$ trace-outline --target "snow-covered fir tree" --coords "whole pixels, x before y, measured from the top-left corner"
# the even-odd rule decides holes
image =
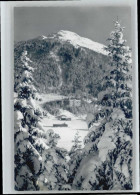
[[[70,186],[67,184],[68,180],[67,177],[68,171],[68,167],[66,161],[67,151],[61,148],[57,147],[57,140],[60,138],[58,134],[54,133],[52,130],[44,131],[41,121],[41,109],[37,108],[34,100],[37,96],[37,91],[35,87],[34,88],[32,73],[35,70],[29,65],[33,63],[27,56],[27,51],[24,51],[21,57],[21,63],[22,69],[21,74],[16,81],[15,90],[17,94],[14,105],[15,111],[15,188],[18,190],[37,190],[41,189],[56,190],[69,190]]]
[[[115,30],[111,32],[110,38],[108,39],[109,43],[108,47],[106,49],[109,53],[111,60],[111,69],[109,77],[107,77],[103,87],[104,87],[105,91],[100,97],[101,104],[105,107],[111,107],[111,115],[108,117],[109,121],[105,126],[105,130],[102,137],[106,136],[107,140],[111,139],[108,144],[110,145],[109,151],[110,161],[112,164],[112,177],[113,183],[111,189],[132,189],[132,85],[132,73],[131,71],[132,67],[131,52],[130,48],[126,44],[126,40],[123,39],[123,32],[124,28],[122,28],[120,24],[117,20],[115,23]],[[101,150],[107,146],[107,141],[103,148],[102,139],[98,144],[98,149],[104,153],[104,149],[103,151]],[[112,142],[112,148],[110,147]],[[102,156],[102,154],[99,155]]]
[[[46,136],[40,121],[41,117],[41,112],[36,106],[34,100],[37,91],[33,84],[33,80],[32,73],[35,70],[29,65],[33,62],[27,57],[27,51],[23,51],[21,58],[21,66],[22,70],[19,78],[18,76],[16,88],[15,90],[17,94],[14,105],[15,121],[14,125],[15,133],[15,188],[18,190],[38,190],[38,187],[36,183],[38,177],[40,173],[42,161],[42,156],[41,158],[42,151],[48,148],[46,144],[47,140],[46,141]]]
[[[18,75],[16,82],[15,92],[17,93],[17,98],[16,96],[14,105],[15,115],[15,153],[15,188],[18,190],[38,190],[37,181],[38,177],[40,174],[42,163],[42,152],[48,148],[46,135],[43,129],[41,122],[41,116],[42,114],[40,109],[36,107],[34,99],[36,97],[37,91],[35,87],[34,88],[32,73],[35,70],[29,65],[33,62],[27,57],[27,51],[23,51],[21,58],[20,69],[21,69],[20,76]]]
[[[123,29],[120,24],[117,20],[115,23],[115,30],[111,32],[108,47],[105,48],[108,52],[110,59],[110,70],[109,74],[105,77],[102,83],[102,90],[98,96],[98,104],[99,108],[95,114],[94,118],[90,124],[90,130],[88,134],[85,138],[85,146],[83,150],[85,154],[85,159],[89,159],[93,157],[93,168],[91,168],[89,174],[87,173],[82,179],[80,185],[82,189],[95,190],[104,189],[102,190],[114,189],[118,189],[128,190],[132,189],[132,89],[131,85],[132,81],[131,70],[132,63],[131,56],[131,51],[129,47],[125,45],[127,41],[123,39]],[[83,169],[81,162],[81,169]],[[81,174],[78,179],[83,175]],[[88,167],[84,167],[88,169]],[[97,160],[95,159],[100,158]]]
[[[71,187],[68,183],[68,168],[67,159],[66,159],[68,154],[66,149],[61,148],[57,147],[57,143],[60,138],[60,136],[54,133],[53,130],[48,130],[46,134],[48,142],[49,148],[43,152],[42,157],[42,172],[38,180],[38,184],[39,184],[41,190],[70,190],[71,188]]]
[[[78,130],[75,135],[74,140],[72,140],[73,144],[71,150],[70,149],[69,155],[70,159],[68,163],[69,167],[69,183],[72,185],[74,179],[77,172],[77,170],[82,159],[82,150],[81,146],[82,147],[81,143],[82,141],[81,142]]]

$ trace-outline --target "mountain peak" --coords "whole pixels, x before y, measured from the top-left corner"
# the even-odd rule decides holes
[[[37,37],[37,39],[42,40],[43,39],[47,39],[47,36],[41,35]]]
[[[106,52],[104,48],[106,47],[106,46],[97,42],[95,42],[90,39],[83,37],[82,37],[74,32],[66,30],[61,30],[56,33],[49,34],[48,36],[40,35],[42,36],[36,37],[41,40],[50,39],[59,40],[63,42],[68,42],[73,45],[73,46],[77,48],[80,47],[87,48],[101,54],[106,55],[108,54],[107,51]]]
[[[54,39],[56,36],[60,39],[64,41],[68,41],[69,42],[73,45],[78,48],[79,47],[84,47],[97,52],[100,53],[104,54],[102,55],[107,55],[107,53],[104,49],[105,47],[106,46],[97,42],[95,42],[87,38],[79,36],[79,35],[73,32],[66,30],[60,30],[59,32],[54,35]]]
[[[57,34],[61,35],[62,36],[74,36],[79,37],[77,36],[81,37],[79,35],[71,31],[65,30],[60,30]]]

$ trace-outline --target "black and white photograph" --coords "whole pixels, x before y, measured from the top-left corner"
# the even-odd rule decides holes
[[[135,65],[132,34],[132,7],[128,4],[120,6],[115,4],[109,5],[84,4],[73,1],[67,5],[66,1],[51,6],[53,4],[44,4],[44,6],[16,6],[13,10],[14,26],[14,42],[13,47],[14,69],[13,74],[14,82],[13,86],[14,134],[14,190],[19,191],[74,192],[72,191],[81,192],[111,191],[115,192],[122,191],[134,191],[134,133],[139,130],[134,127],[134,93],[133,88]]]

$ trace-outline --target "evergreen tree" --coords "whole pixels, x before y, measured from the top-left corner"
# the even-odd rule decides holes
[[[34,88],[32,73],[35,69],[31,67],[32,61],[27,57],[27,53],[28,52],[24,51],[21,57],[21,65],[22,67],[20,77],[18,76],[17,82],[15,86],[15,91],[17,92],[17,96],[14,107],[15,109],[15,174],[16,190],[37,190],[41,189],[43,190],[46,188],[50,190],[69,190],[70,186],[67,184],[68,178],[67,180],[68,169],[66,161],[67,151],[61,148],[57,147],[57,142],[60,137],[51,130],[45,132],[42,126],[41,119],[42,114],[40,109],[36,105],[34,100],[37,96],[37,91],[35,87]]]
[[[110,107],[111,113],[108,118],[108,122],[105,126],[105,130],[102,137],[103,139],[107,132],[106,142],[105,147],[110,144],[110,149],[108,148],[110,159],[111,164],[112,162],[112,180],[117,182],[112,183],[112,189],[116,189],[116,184],[118,188],[127,189],[132,189],[132,169],[131,165],[132,161],[132,88],[131,83],[132,85],[131,67],[132,69],[131,51],[129,47],[125,45],[126,41],[123,38],[123,29],[117,20],[115,23],[115,30],[111,34],[110,38],[108,39],[109,43],[108,47],[105,49],[109,52],[108,54],[110,57],[111,61],[110,65],[111,69],[109,77],[107,77],[103,87],[105,90],[100,97],[101,104],[106,108]],[[101,146],[103,149],[102,142],[101,138],[98,144],[98,150]],[[109,141],[109,137],[111,137],[112,141]],[[111,148],[111,142],[112,144],[112,151]]]
[[[73,144],[73,145],[69,153],[69,155],[70,159],[68,163],[69,167],[69,183],[72,185],[74,178],[77,172],[77,170],[82,159],[82,151],[80,138],[78,130],[75,135],[73,142],[72,140]]]
[[[32,73],[34,69],[30,65],[31,61],[27,56],[27,51],[23,51],[21,58],[21,65],[22,69],[20,77],[18,77],[15,91],[17,92],[17,96],[15,99],[14,107],[15,113],[15,133],[14,137],[15,141],[15,188],[18,190],[38,190],[38,187],[36,183],[39,173],[40,175],[41,165],[42,159],[40,150],[41,151],[49,147],[45,144],[46,140],[46,136],[40,121],[41,112],[36,106],[34,100],[37,91],[33,84],[33,80]]]
[[[41,190],[70,190],[71,188],[71,187],[68,183],[68,173],[67,156],[68,155],[66,150],[62,148],[57,147],[57,143],[60,137],[60,136],[54,133],[53,130],[48,130],[46,134],[49,148],[43,152],[42,157],[42,172],[38,180],[39,185]]]
[[[107,77],[107,81],[111,86],[116,88],[116,91],[113,90],[112,98],[113,102],[113,107],[121,107],[125,114],[126,118],[132,118],[132,98],[131,100],[132,95],[131,90],[132,92],[132,78],[131,71],[132,65],[131,54],[131,50],[128,46],[124,45],[126,44],[126,40],[123,39],[123,29],[120,25],[118,21],[116,21],[115,24],[115,31],[112,31],[109,40],[108,38],[109,43],[108,47],[105,49],[109,52],[108,55],[110,56],[111,62],[111,69],[110,74],[108,79]],[[108,87],[107,88],[109,87],[106,82],[104,88]]]
[[[99,108],[95,114],[94,118],[91,122],[89,126],[90,130],[88,134],[85,139],[85,144],[84,151],[88,154],[92,155],[95,151],[99,155],[100,161],[97,165],[96,169],[92,170],[96,177],[92,178],[92,183],[90,177],[83,183],[91,184],[89,188],[93,190],[98,189],[121,189],[125,190],[128,189],[132,189],[132,91],[131,82],[132,84],[131,67],[132,63],[131,56],[131,51],[129,47],[125,46],[126,40],[123,39],[123,29],[117,20],[115,23],[115,30],[111,32],[110,38],[108,39],[109,43],[108,47],[105,48],[108,52],[110,59],[110,71],[108,75],[104,78],[102,84],[102,91],[98,95],[98,103]],[[109,166],[110,170],[110,175],[106,175]]]

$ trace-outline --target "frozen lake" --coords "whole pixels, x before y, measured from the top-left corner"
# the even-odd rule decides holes
[[[59,134],[61,138],[58,143],[58,146],[67,149],[69,151],[71,148],[73,143],[72,142],[77,131],[78,130],[80,138],[80,139],[82,142],[82,147],[83,145],[83,141],[85,136],[87,135],[88,131],[88,127],[86,121],[85,121],[81,119],[74,119],[73,117],[71,121],[61,121],[54,118],[55,119],[50,119],[46,117],[46,118],[43,119],[43,125],[45,130],[53,129],[54,131],[55,132]],[[53,127],[53,124],[63,124],[61,123],[65,123],[69,126],[67,127]]]

